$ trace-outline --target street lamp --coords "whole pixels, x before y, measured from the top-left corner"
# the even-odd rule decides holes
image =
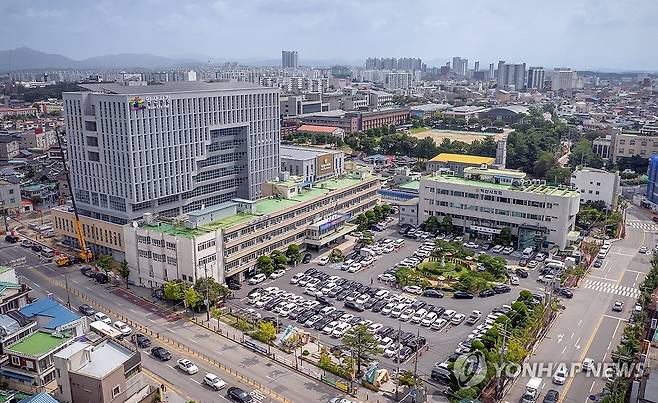
[[[205,301],[207,317],[207,322],[211,321],[210,320],[209,301],[209,283],[207,267],[207,263],[204,263],[205,279],[206,286],[205,289]]]

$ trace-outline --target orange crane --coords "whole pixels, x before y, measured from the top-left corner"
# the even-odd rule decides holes
[[[88,248],[85,240],[73,192],[73,188],[71,184],[70,174],[68,169],[65,155],[59,132],[56,128],[55,133],[60,150],[62,150],[63,166],[64,171],[67,181],[68,187],[71,192],[71,197],[74,215],[74,224],[76,236],[80,246],[80,250],[77,256],[81,261],[88,262],[94,258],[93,254],[90,248]],[[72,259],[67,255],[61,255],[56,261],[57,266],[67,266],[73,263]]]

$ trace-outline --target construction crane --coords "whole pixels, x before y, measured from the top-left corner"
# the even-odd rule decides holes
[[[71,197],[74,215],[74,226],[77,239],[79,243],[80,249],[77,256],[81,261],[88,262],[94,258],[92,251],[87,246],[84,236],[76,204],[72,185],[65,155],[59,132],[56,128],[55,133],[59,147],[62,153],[63,167],[65,176],[66,176],[68,187],[71,193]],[[73,260],[67,255],[62,254],[56,261],[57,266],[67,266],[73,263]]]

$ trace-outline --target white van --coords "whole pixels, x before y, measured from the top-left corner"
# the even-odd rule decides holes
[[[399,318],[403,311],[406,309],[407,305],[405,304],[397,304],[391,311],[391,312],[390,316],[394,318]]]
[[[374,257],[377,255],[375,251],[371,249],[367,248],[362,248],[359,253],[360,253],[361,256],[370,257]]]
[[[530,247],[526,248],[525,248],[522,253],[522,258],[526,259],[530,259],[532,256],[534,250]]]

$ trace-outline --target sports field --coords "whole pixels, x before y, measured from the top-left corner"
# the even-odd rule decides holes
[[[411,135],[420,139],[427,137],[432,137],[437,144],[441,143],[444,138],[447,138],[453,141],[461,141],[469,144],[476,140],[482,139],[488,136],[493,136],[497,140],[506,138],[511,130],[512,129],[504,129],[504,133],[487,133],[467,132],[443,130],[434,130],[429,130],[413,133]]]

